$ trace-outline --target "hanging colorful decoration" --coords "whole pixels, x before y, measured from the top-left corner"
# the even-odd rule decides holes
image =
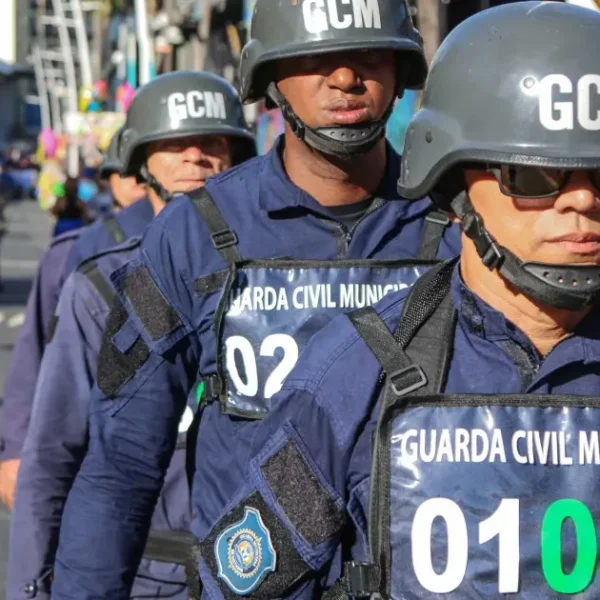
[[[256,138],[257,149],[259,154],[265,154],[272,146],[275,140],[284,130],[284,121],[281,112],[277,109],[273,110],[266,110],[262,111],[257,120],[256,127]]]
[[[90,105],[94,99],[94,88],[87,86],[81,86],[79,94],[79,111],[83,113],[88,112]]]
[[[96,97],[98,101],[104,103],[108,100],[109,94],[109,90],[108,83],[104,80],[101,79],[94,82],[93,87],[96,93]]]
[[[105,110],[106,103],[109,98],[109,90],[107,82],[103,80],[98,80],[91,86],[82,86],[79,95],[79,111],[83,113],[97,113]]]
[[[49,210],[54,204],[57,198],[64,194],[64,185],[65,175],[62,167],[60,161],[53,159],[49,159],[43,162],[37,184],[37,197],[40,208],[44,211]]]
[[[132,85],[127,82],[125,82],[117,87],[115,96],[116,100],[116,110],[123,113],[127,112],[135,94],[135,90]]]
[[[59,141],[57,134],[51,129],[43,129],[40,134],[39,139],[39,144],[43,153],[44,158],[53,158],[56,154],[58,149]]]

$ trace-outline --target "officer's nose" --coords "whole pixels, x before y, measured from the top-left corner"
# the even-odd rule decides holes
[[[579,213],[594,212],[600,211],[600,207],[599,192],[592,183],[587,173],[583,172],[577,173],[573,173],[568,184],[562,191],[556,200],[554,206],[557,211],[562,212],[574,211]]]
[[[355,68],[349,65],[339,65],[331,72],[327,79],[328,86],[333,89],[337,89],[345,93],[349,93],[362,86],[363,82],[360,76]]]
[[[184,161],[193,162],[199,162],[204,156],[204,155],[198,145],[188,145],[182,152],[182,157]]]

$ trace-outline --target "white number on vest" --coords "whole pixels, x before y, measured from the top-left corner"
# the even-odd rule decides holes
[[[586,505],[576,499],[561,499],[550,504],[544,514],[541,525],[540,552],[541,571],[550,589],[559,594],[577,594],[586,589],[592,581],[596,570],[597,550],[597,536],[592,514]],[[469,554],[469,543],[465,516],[458,504],[448,498],[432,498],[420,505],[415,514],[412,525],[411,538],[413,568],[418,581],[429,592],[440,594],[453,592],[460,586],[466,574]],[[503,499],[494,513],[478,524],[478,544],[484,544],[498,537],[498,593],[517,593],[519,589],[520,552],[519,499]],[[432,526],[435,519],[442,519],[447,531],[447,562],[444,571],[439,573],[434,569],[431,556]],[[572,569],[566,573],[562,561],[562,528],[565,520],[571,520],[575,529],[577,542],[577,555]]]
[[[231,336],[225,341],[226,351],[226,366],[237,393],[249,397],[255,397],[259,392],[259,387],[257,363],[257,357],[250,341],[241,336]],[[288,334],[273,334],[266,337],[262,343],[258,355],[265,357],[273,357],[278,348],[283,349],[283,356],[280,362],[268,377],[261,395],[268,400],[281,389],[284,380],[293,369],[298,359],[299,351],[296,341]],[[243,363],[244,380],[236,365],[236,352]]]

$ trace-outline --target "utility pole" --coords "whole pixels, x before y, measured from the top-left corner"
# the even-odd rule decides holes
[[[43,130],[50,130],[52,125],[48,91],[40,50],[38,46],[35,46],[30,60],[33,64],[37,87],[41,114],[41,122]]]
[[[73,27],[73,19],[67,19],[65,15],[63,0],[52,0],[54,14],[51,16],[46,16],[42,19],[45,24],[50,24],[57,27],[60,43],[60,47],[61,61],[64,66],[67,92],[66,97],[68,113],[72,115],[76,115],[78,108],[78,88],[74,60],[73,58],[74,54],[69,33],[69,27]],[[79,149],[76,142],[70,141],[68,145],[67,156],[67,169],[69,176],[77,177],[79,170]]]
[[[440,44],[440,8],[441,0],[416,0],[417,10],[417,16],[418,28],[424,41],[425,52],[428,64],[430,63]]]
[[[93,83],[92,71],[88,37],[85,19],[79,0],[70,0],[70,2],[64,6],[69,9],[71,13],[71,25],[75,30],[77,50],[81,81],[82,85],[87,88],[91,87]]]
[[[204,69],[208,53],[208,47],[210,38],[212,21],[213,5],[212,0],[204,0],[204,13],[197,29],[198,38],[200,43],[196,57],[196,63],[195,67],[198,71]]]
[[[148,19],[148,8],[146,0],[135,0],[135,15],[136,31],[139,53],[139,81],[140,85],[144,85],[153,79],[155,66],[154,59],[153,40],[150,35]]]
[[[105,3],[99,0],[83,0],[80,4],[80,9],[84,23],[86,15],[90,15],[92,30],[91,42],[92,46],[92,50],[90,60],[92,80],[97,80],[102,78],[103,41],[107,11]]]

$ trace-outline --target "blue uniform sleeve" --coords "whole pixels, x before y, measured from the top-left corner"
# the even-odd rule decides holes
[[[46,349],[42,362],[36,390],[30,426],[23,449],[17,489],[17,498],[11,520],[11,531],[7,594],[11,600],[30,598],[32,589],[36,591],[35,598],[49,598],[49,586],[64,504],[87,447],[87,431],[89,401],[107,309],[91,288],[82,274],[74,273],[65,283],[57,311],[58,320],[53,339]]]
[[[189,318],[181,309],[181,301],[189,291],[179,279],[167,241],[160,228],[150,227],[140,257],[111,276],[120,295],[109,313],[98,360],[97,383],[91,395],[88,450],[68,498],[61,526],[52,593],[54,599],[90,600],[100,598],[127,599],[144,549],[152,516],[177,439],[179,422],[186,407],[187,396],[196,379],[199,353]],[[177,309],[168,299],[177,294],[179,302]]]
[[[59,294],[59,279],[53,271],[64,268],[62,264],[55,264],[48,252],[40,264],[28,298],[24,323],[18,334],[13,350],[5,387],[2,414],[0,425],[0,437],[2,441],[0,460],[19,458],[29,424],[37,379],[43,353]]]

